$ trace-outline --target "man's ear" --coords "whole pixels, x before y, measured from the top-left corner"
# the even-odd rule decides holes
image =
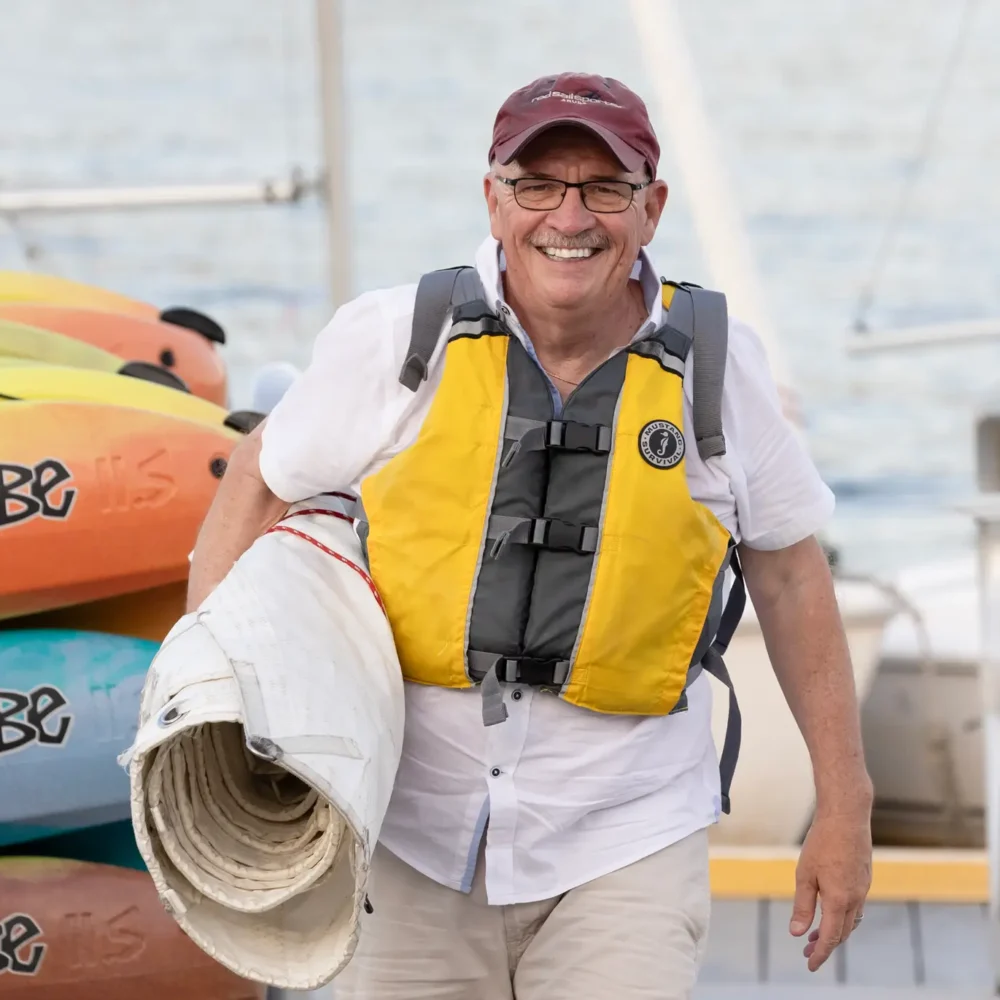
[[[491,172],[484,176],[483,183],[484,195],[487,205],[490,222],[491,236],[499,241],[501,237],[499,214],[499,200],[495,189],[496,185]]]
[[[652,240],[668,198],[668,186],[664,180],[654,180],[644,192],[645,196],[645,216],[643,224],[642,245],[648,245]]]

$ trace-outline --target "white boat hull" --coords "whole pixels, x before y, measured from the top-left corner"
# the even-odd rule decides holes
[[[979,598],[974,555],[961,559],[918,567],[901,574],[897,585],[919,612],[926,631],[927,648],[921,647],[919,630],[903,616],[893,620],[886,630],[879,667],[862,718],[867,760],[877,794],[872,826],[876,838],[884,842],[949,846],[982,846],[985,793],[984,755],[980,722],[982,712],[978,660],[980,645]]]
[[[732,809],[710,833],[714,844],[791,845],[799,842],[809,821],[815,800],[811,765],[807,749],[772,669],[756,614],[748,600],[747,610],[725,658],[738,695],[744,725],[740,757],[731,793]],[[866,698],[878,663],[885,627],[894,610],[888,597],[873,584],[845,580],[837,583],[837,594],[848,640],[859,698]],[[724,689],[714,679],[713,735],[720,752],[725,732],[729,702]]]
[[[974,555],[965,558],[913,568],[901,574],[894,584],[922,620],[925,639],[909,614],[890,610],[888,619],[879,613],[880,600],[853,584],[837,588],[848,638],[859,696],[867,766],[876,789],[873,830],[877,843],[978,848],[984,843],[985,782],[978,659],[980,644],[979,599]],[[744,731],[741,755],[732,792],[733,810],[711,833],[715,844],[797,844],[809,822],[815,794],[807,751],[772,671],[757,621],[750,608],[726,657],[741,703]],[[721,749],[728,705],[724,690],[716,683],[712,731]]]

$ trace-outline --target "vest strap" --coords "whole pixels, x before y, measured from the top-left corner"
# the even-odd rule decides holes
[[[691,284],[663,281],[675,289],[667,314],[667,324],[692,339],[693,348],[693,427],[700,456],[704,459],[725,454],[726,450],[722,424],[722,394],[728,351],[728,311],[726,295]]]
[[[599,454],[610,454],[613,440],[612,428],[605,425],[592,425],[574,421],[553,420],[548,423],[547,428],[548,436],[547,447],[573,451],[584,451]]]
[[[453,322],[448,335],[450,341],[465,337],[474,338],[485,336],[510,336],[508,328],[492,314],[488,312],[485,303],[478,303],[474,302],[467,305],[476,309],[477,314],[463,318],[459,313],[463,311],[464,307],[457,307],[454,311]]]
[[[682,338],[678,331],[665,327],[660,330],[656,336],[644,341],[640,341],[629,348],[630,352],[643,356],[649,357],[656,361],[664,371],[670,372],[683,378],[685,369],[686,350],[682,356],[670,349],[663,343],[661,337],[681,342]]]
[[[507,708],[503,701],[503,691],[494,665],[488,671],[481,681],[482,723],[487,727],[504,722],[508,716]]]
[[[730,565],[734,573],[734,581],[722,615],[716,637],[700,662],[689,670],[688,686],[703,670],[714,677],[728,689],[729,701],[727,725],[720,760],[721,805],[723,813],[729,814],[731,809],[730,792],[740,750],[742,731],[741,715],[732,680],[723,657],[735,632],[745,608],[746,594],[742,571],[734,548],[731,552]]]
[[[508,543],[524,544],[556,551],[571,551],[580,554],[591,554],[597,551],[599,532],[598,526],[582,525],[555,519],[543,518],[526,518],[501,515],[490,515],[486,537],[496,539],[490,553],[491,558],[498,558]]]
[[[553,449],[591,453],[601,455],[610,453],[613,441],[613,429],[606,425],[593,425],[575,421],[554,420],[546,421],[511,416],[506,419],[504,438],[514,442],[503,458],[502,466],[507,467],[519,451],[533,451]]]
[[[484,298],[478,295],[462,301],[454,301],[461,296],[453,296],[453,304],[452,315],[453,323],[470,323],[475,324],[488,322],[492,324],[491,329],[503,332],[509,332],[502,320],[490,306]]]
[[[423,275],[418,283],[411,329],[411,336],[406,358],[398,376],[400,383],[414,393],[428,376],[430,361],[439,342],[446,317],[451,317],[453,303],[478,299],[481,287],[474,269],[467,265],[428,272]]]
[[[569,674],[570,665],[569,661],[549,658],[540,658],[516,655],[512,656],[470,649],[467,654],[470,672],[476,680],[493,672],[500,682],[511,684],[523,684],[534,687],[549,688],[558,691],[565,682]]]

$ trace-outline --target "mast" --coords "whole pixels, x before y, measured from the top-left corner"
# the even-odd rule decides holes
[[[714,285],[727,295],[732,313],[752,326],[763,343],[788,416],[794,418],[794,396],[789,369],[768,310],[741,215],[732,192],[703,103],[701,89],[675,0],[631,0],[630,5],[647,71],[655,93],[661,118],[665,122],[693,215],[696,232]]]
[[[347,179],[346,135],[343,87],[343,24],[341,0],[315,0],[323,165],[321,188],[326,205],[328,240],[328,288],[334,310],[351,298],[350,218]]]

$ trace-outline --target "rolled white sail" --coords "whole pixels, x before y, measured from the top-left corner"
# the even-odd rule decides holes
[[[121,758],[130,773],[132,816],[137,842],[162,900],[184,931],[207,953],[239,975],[285,989],[309,990],[328,982],[349,962],[358,941],[360,915],[366,904],[367,871],[395,779],[403,733],[402,677],[392,635],[343,500],[326,496],[293,506],[283,521],[253,544],[197,612],[183,616],[163,642],[146,678],[135,745]]]

